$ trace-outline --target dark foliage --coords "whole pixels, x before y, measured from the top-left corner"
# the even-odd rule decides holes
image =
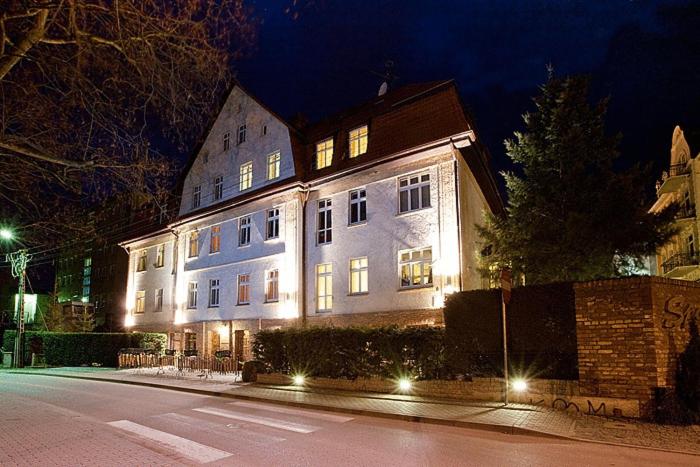
[[[30,347],[43,348],[46,364],[53,366],[71,366],[90,365],[94,363],[104,366],[117,367],[117,358],[119,350],[123,348],[144,348],[159,351],[165,347],[167,338],[166,334],[152,333],[66,333],[31,331],[25,332],[24,358],[25,362],[31,361]],[[7,329],[4,333],[2,347],[7,351],[13,351],[16,331]]]

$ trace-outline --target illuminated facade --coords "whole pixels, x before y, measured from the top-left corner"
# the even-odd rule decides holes
[[[670,163],[669,170],[663,172],[662,178],[657,184],[657,199],[650,212],[659,212],[675,202],[679,207],[675,222],[680,231],[672,241],[665,245],[656,255],[656,275],[672,278],[696,281],[700,280],[700,252],[698,244],[698,235],[699,227],[696,209],[698,193],[696,187],[700,187],[700,169],[696,170],[695,165],[699,163],[697,158],[692,158],[689,146],[680,127],[676,126],[673,133],[670,155]]]
[[[164,230],[123,243],[130,253],[125,323],[129,328],[171,332],[171,348],[209,353],[218,350],[233,350],[243,358],[248,358],[250,338],[258,329],[301,324],[438,324],[445,295],[458,290],[480,288],[483,282],[476,270],[476,252],[480,250],[474,226],[482,221],[484,212],[502,209],[485,153],[461,105],[454,83],[450,81],[401,87],[347,112],[302,129],[293,128],[236,85],[189,168],[184,183],[179,217]]]

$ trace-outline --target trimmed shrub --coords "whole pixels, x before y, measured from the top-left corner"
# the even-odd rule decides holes
[[[578,367],[574,294],[572,282],[513,288],[511,301],[507,308],[509,368],[513,373],[534,377],[561,379],[578,379]],[[446,342],[448,367],[452,373],[480,376],[502,376],[503,363],[501,295],[499,289],[455,293],[448,298],[445,309]]]
[[[33,331],[25,331],[24,362],[30,362],[31,357],[29,344],[43,348],[46,364],[52,366],[73,366],[90,365],[94,363],[104,366],[117,367],[118,351],[123,348],[144,348],[158,352],[165,348],[167,340],[167,335],[158,333],[68,333]],[[13,349],[16,334],[16,330],[5,330],[3,338],[3,346],[4,350]]]
[[[374,328],[351,327],[347,328],[314,327],[304,329],[296,328],[258,332],[253,348],[254,353],[266,372],[299,373],[311,376],[354,379],[358,377],[397,377],[405,374],[420,379],[436,379],[444,376],[445,361],[444,330],[440,328],[416,328],[400,329],[396,327]]]

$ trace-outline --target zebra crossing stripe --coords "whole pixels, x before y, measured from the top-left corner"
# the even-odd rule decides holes
[[[326,413],[303,409],[291,408],[261,403],[242,401],[237,401],[229,404],[235,406],[268,411],[312,418],[339,423],[344,423],[353,420],[353,417],[344,416]]]
[[[222,417],[261,425],[289,431],[306,434],[311,433],[320,429],[320,427],[306,425],[270,418],[244,414],[211,407],[206,407],[202,408],[194,408],[193,410],[201,413],[205,413]]]

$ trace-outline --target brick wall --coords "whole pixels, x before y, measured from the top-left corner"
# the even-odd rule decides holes
[[[683,351],[689,339],[687,318],[684,322],[683,317],[693,313],[700,307],[700,286],[690,282],[653,277],[631,278],[588,282],[575,284],[575,296],[580,390],[582,395],[635,399],[640,401],[643,414],[650,415],[653,409],[654,388],[659,387],[673,387],[675,366],[677,354]]]

